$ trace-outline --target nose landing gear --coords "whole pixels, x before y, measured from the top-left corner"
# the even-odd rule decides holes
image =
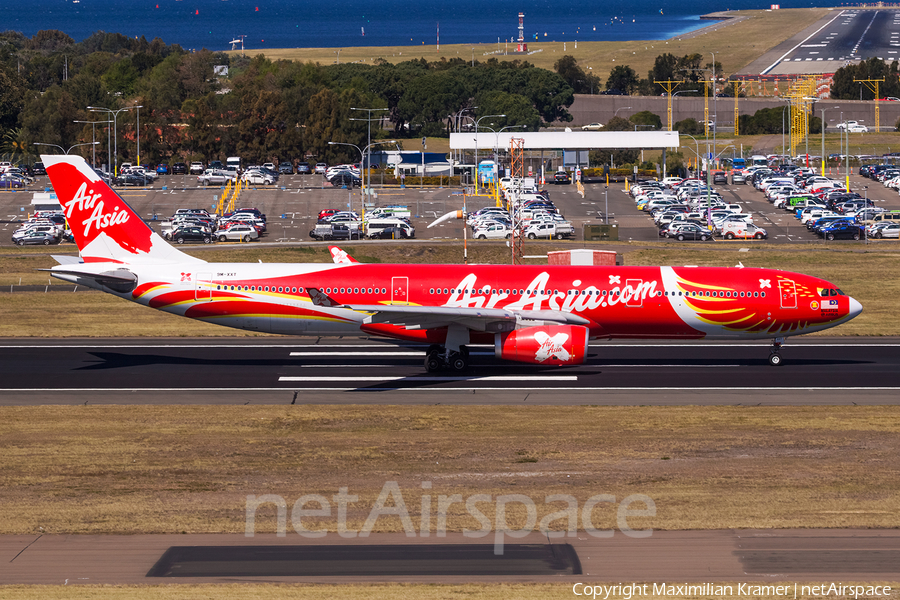
[[[781,347],[784,341],[784,337],[780,337],[773,340],[773,344],[768,360],[769,364],[774,367],[781,366],[783,361],[780,352]]]

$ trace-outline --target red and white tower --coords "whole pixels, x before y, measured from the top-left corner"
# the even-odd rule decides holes
[[[527,52],[527,44],[524,39],[524,13],[520,12],[518,15],[518,31],[517,48],[517,52]]]

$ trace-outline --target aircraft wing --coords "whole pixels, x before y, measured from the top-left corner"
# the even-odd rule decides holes
[[[539,321],[563,324],[590,325],[590,321],[582,317],[567,312],[547,310],[513,310],[493,308],[445,307],[402,305],[385,305],[339,304],[319,289],[309,289],[310,297],[316,305],[342,308],[371,314],[365,320],[365,324],[386,324],[402,326],[408,329],[430,329],[444,327],[454,324],[462,325],[472,330],[497,332],[513,330],[519,321]]]

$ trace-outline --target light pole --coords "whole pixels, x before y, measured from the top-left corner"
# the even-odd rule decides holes
[[[695,153],[697,157],[698,161],[698,165],[701,158],[699,154],[699,144],[697,140],[692,135],[688,134],[682,134],[684,135],[691,138],[695,143],[696,148]]]
[[[99,143],[94,141],[89,143],[81,143],[73,145],[66,149],[61,146],[56,144],[44,143],[38,143],[36,142],[32,145],[46,146],[50,146],[58,148],[64,152],[67,156],[71,150],[76,147],[90,145],[94,145]]]
[[[87,121],[75,120],[74,123],[92,124],[92,143],[95,139],[95,125],[98,123],[109,123],[109,120],[105,121]],[[96,148],[92,148],[92,167],[96,168]]]
[[[455,113],[448,116],[453,118],[453,126],[456,132],[460,132],[460,122],[462,117],[462,113],[469,110],[473,111],[479,107],[475,106],[471,107],[464,107]],[[451,154],[451,159],[453,158],[453,154]],[[452,168],[451,170],[451,176],[452,174]],[[459,160],[458,158],[455,160]]]
[[[494,117],[505,118],[507,114],[497,114],[495,115],[485,115],[475,120],[475,167],[475,195],[479,194],[478,193],[478,159],[477,155],[478,141],[478,130],[480,121],[486,118],[490,118]]]
[[[713,148],[716,149],[717,145],[716,139],[717,133],[717,99],[716,76],[716,72],[715,53],[711,52],[713,60],[712,63],[712,88],[714,99],[713,135]],[[707,170],[709,174],[710,169]]]
[[[363,149],[360,149],[356,144],[329,141],[328,145],[344,145],[356,148],[360,153],[361,157],[361,161],[364,161],[364,156],[371,146],[382,144],[387,144],[396,143],[396,140],[384,140],[375,142],[368,145]],[[364,219],[365,211],[364,206],[364,199],[367,195],[366,181],[363,176],[362,183],[363,192],[361,195],[361,212],[360,216]],[[361,174],[365,174],[361,170]]]
[[[819,109],[822,115],[821,153],[822,167],[822,175],[825,176],[825,163],[826,161],[825,154],[824,137],[826,128],[825,111],[834,108],[841,108],[838,106]]]
[[[497,156],[499,152],[499,133],[503,132],[504,130],[518,128],[523,128],[527,125],[508,125],[496,131],[492,128],[488,126],[482,127],[489,130],[495,134],[494,156],[495,164],[497,161]]]
[[[137,154],[136,158],[137,166],[140,166],[140,121],[139,116],[140,108],[144,107],[141,105],[131,107],[136,109],[137,120],[136,129]]]
[[[620,110],[629,110],[633,107],[628,106],[630,107],[621,107],[615,110],[614,115],[614,119],[619,111]]]
[[[87,109],[92,112],[105,112],[111,114],[113,117],[114,128],[113,133],[114,157],[115,165],[113,176],[117,176],[118,174],[117,168],[118,168],[117,141],[117,118],[118,114],[124,111],[130,110],[133,107],[126,107],[115,110],[103,107],[88,106]]]
[[[785,147],[785,110],[791,105],[787,104],[783,106],[782,115],[782,135],[781,158],[783,162]],[[785,101],[789,101],[789,99],[781,98],[779,100]]]
[[[360,121],[358,120],[366,121],[368,126],[367,139],[367,148],[371,146],[371,130],[372,112],[379,111],[387,111],[387,108],[378,108],[374,109],[364,108],[357,108],[351,107],[351,110],[362,111],[367,112],[367,119],[358,119],[350,118],[349,121]],[[361,159],[363,162],[362,169],[368,168],[370,161],[370,155],[367,155],[365,160]]]

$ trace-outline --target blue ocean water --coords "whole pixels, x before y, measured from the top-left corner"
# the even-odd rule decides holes
[[[710,23],[699,19],[699,15],[728,8],[711,0],[699,0],[689,3],[672,0],[568,0],[559,3],[542,0],[384,0],[334,0],[328,3],[311,0],[19,0],[0,2],[0,29],[20,31],[29,37],[41,29],[59,29],[78,41],[99,30],[150,39],[155,37],[191,49],[230,50],[230,40],[244,34],[244,48],[376,46],[403,45],[435,45],[439,31],[441,44],[452,44],[512,42],[518,35],[518,12],[525,12],[524,28],[526,41],[599,41],[668,39]],[[737,9],[768,8],[769,3],[754,1],[729,8]],[[814,2],[781,2],[782,7],[809,7]]]

